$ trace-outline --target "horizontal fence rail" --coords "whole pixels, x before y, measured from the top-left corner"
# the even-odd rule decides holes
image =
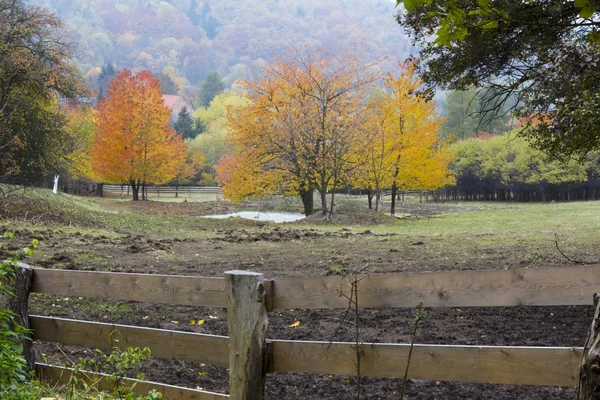
[[[120,300],[228,308],[228,332],[231,337],[30,315],[28,320],[37,340],[104,349],[136,347],[148,347],[154,357],[206,363],[229,368],[231,399],[262,400],[264,393],[264,377],[267,372],[308,373],[349,376],[356,375],[357,351],[361,354],[361,375],[376,377],[403,377],[409,357],[410,344],[365,343],[349,343],[312,341],[267,340],[259,322],[267,319],[266,311],[274,309],[292,309],[347,308],[353,281],[358,280],[358,307],[365,308],[413,307],[420,303],[427,307],[464,307],[593,305],[593,294],[600,291],[600,265],[594,266],[504,270],[427,272],[372,275],[265,279],[263,274],[244,271],[227,271],[224,278],[39,269],[32,269],[31,292],[54,295],[106,298]],[[475,346],[418,344],[413,347],[408,377],[414,379],[550,386],[577,386],[582,348],[552,347]],[[211,399],[220,397],[187,397],[201,394],[184,392],[188,389],[163,386],[172,392],[164,399],[187,398]],[[52,374],[66,372],[43,367]],[[250,302],[254,311],[239,306]],[[254,368],[251,375],[244,364]]]
[[[432,345],[414,345],[411,357],[408,378],[415,379],[487,383],[553,386],[576,386],[580,359],[583,348],[541,347],[472,346]],[[273,340],[273,370],[283,372],[302,372],[318,374],[343,375],[356,375],[356,343],[288,341]],[[402,378],[405,372],[410,346],[409,344],[364,344],[360,345],[361,357],[361,376]]]
[[[183,194],[187,193],[198,194],[222,194],[222,191],[220,187],[211,187],[189,186],[147,186],[146,189],[148,194],[173,194],[178,193]],[[103,187],[103,191],[111,192],[116,193],[127,192],[129,185],[108,185],[104,184]]]
[[[35,367],[36,377],[44,382],[48,382],[53,384],[66,385],[70,383],[71,377],[74,373],[78,380],[83,380],[89,385],[94,385],[99,390],[110,391],[115,388],[115,382],[108,379],[108,375],[94,372],[80,371],[76,373],[73,369],[41,363],[36,363]],[[133,386],[133,392],[143,396],[152,390],[160,391],[165,399],[191,400],[221,400],[230,398],[228,395],[200,390],[181,387],[148,381],[144,381],[128,378],[123,378],[120,383],[132,388]]]
[[[46,341],[109,350],[116,348],[124,349],[131,347],[149,348],[153,356],[163,358],[194,362],[207,363],[227,367],[229,363],[229,337],[150,328],[58,318],[30,315],[29,321],[34,332],[34,340]]]
[[[225,289],[225,278],[199,277],[168,275],[136,274],[104,272],[41,269],[35,268],[31,292],[57,295],[106,298],[121,300],[183,305],[190,305],[216,307],[226,307]]]
[[[415,379],[477,382],[484,383],[555,386],[575,386],[582,348],[485,346],[422,345],[417,344],[413,348],[408,378]],[[121,325],[36,316],[31,316],[30,321],[37,340],[104,349],[135,347],[149,347],[152,355],[156,357],[214,364],[220,366],[229,366],[229,338],[227,337]],[[269,340],[271,351],[269,371],[352,376],[356,374],[356,343],[304,341]],[[410,348],[409,344],[373,344],[365,343],[360,345],[361,357],[361,375],[376,377],[403,377]]]
[[[589,267],[567,267],[503,270],[428,272],[389,274],[376,274],[356,277],[360,280],[358,287],[359,308],[371,308],[414,307],[421,302],[426,307],[476,307],[576,305],[591,305],[594,292],[600,292],[600,266]],[[349,297],[351,288],[349,282],[353,277],[328,276],[322,277],[274,279],[274,289],[273,308],[278,309],[309,308],[348,308],[348,300],[341,293]]]
[[[380,308],[413,307],[422,302],[425,307],[484,307],[509,306],[592,305],[593,293],[600,292],[600,266],[502,270],[433,272],[386,274],[376,274],[358,277],[359,306],[363,308]],[[226,308],[225,278],[213,278],[182,276],[39,269],[34,270],[32,292],[57,295],[107,298],[122,300]],[[272,293],[267,293],[269,308],[278,309],[291,309],[348,308],[348,300],[342,294],[350,297],[350,286],[347,279],[341,276],[303,278],[277,278],[268,281]]]

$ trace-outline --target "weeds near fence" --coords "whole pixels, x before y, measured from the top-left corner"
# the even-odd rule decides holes
[[[363,279],[369,277],[366,275],[359,277],[359,275],[368,269],[369,264],[368,263],[361,268],[356,270],[349,276],[345,275],[343,277],[350,289],[350,293],[349,295],[345,293],[342,286],[338,291],[339,295],[348,301],[348,306],[345,311],[344,315],[339,325],[335,331],[333,337],[335,337],[341,328],[342,324],[347,320],[350,311],[354,311],[354,336],[355,352],[356,382],[357,394],[355,399],[360,400],[361,392],[361,360],[363,355],[362,348],[363,344],[360,339],[360,325],[359,309],[358,286]],[[333,340],[332,338],[330,345]]]
[[[139,372],[139,368],[144,361],[150,357],[151,353],[149,348],[130,347],[124,350],[115,347],[109,352],[94,349],[92,355],[88,357],[80,357],[75,361],[70,358],[58,347],[68,361],[60,363],[61,366],[69,368],[73,371],[66,387],[65,400],[77,400],[86,398],[130,400],[154,400],[162,398],[162,394],[153,389],[146,395],[138,395],[134,390],[138,383],[125,384],[127,376],[135,375],[138,380],[145,380],[145,375]],[[104,391],[100,389],[102,379],[114,384],[112,390]],[[114,331],[110,335],[112,340],[118,332]]]
[[[408,384],[408,374],[414,345],[417,334],[419,323],[423,318],[424,316],[422,312],[423,303],[421,301],[417,306],[415,310],[415,315],[411,340],[407,362],[405,372],[400,391],[400,400],[403,400]]]
[[[15,252],[8,260],[0,262],[0,394],[9,391],[17,391],[20,385],[26,382],[27,376],[26,372],[27,368],[27,362],[23,354],[23,343],[27,340],[32,340],[28,336],[32,331],[18,324],[18,315],[10,309],[12,300],[15,295],[14,287],[16,279],[16,270],[20,254]],[[31,244],[31,247],[26,247],[22,249],[23,254],[31,255],[33,251],[38,245],[38,241],[34,239]],[[14,232],[6,230],[2,236],[10,242],[14,240]]]

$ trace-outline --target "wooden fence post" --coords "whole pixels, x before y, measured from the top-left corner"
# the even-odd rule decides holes
[[[259,273],[244,271],[234,270],[225,272],[229,339],[229,362],[230,396],[231,400],[262,400],[264,396],[264,381],[267,351],[266,341],[265,337],[268,323],[265,302],[266,289],[263,283],[264,275]]]
[[[594,400],[600,398],[600,307],[600,294],[594,293],[594,304],[596,308],[590,331],[583,350],[582,359],[580,366],[580,371],[578,387],[578,400]]]
[[[32,282],[33,270],[29,265],[22,263],[18,263],[15,272],[14,297],[10,298],[4,298],[0,296],[0,307],[7,308],[16,313],[16,323],[29,330],[30,327],[28,311],[28,299]],[[26,338],[22,341],[23,351],[23,355],[27,363],[27,372],[34,370],[34,357],[33,350],[32,335],[28,334]]]

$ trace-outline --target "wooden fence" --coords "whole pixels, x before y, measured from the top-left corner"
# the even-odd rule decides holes
[[[350,294],[350,286],[344,277],[280,278],[265,280],[262,274],[240,271],[228,271],[223,278],[33,269],[31,292],[65,296],[85,296],[121,300],[228,308],[229,337],[39,316],[29,316],[35,339],[104,349],[134,347],[149,347],[153,356],[205,363],[229,367],[230,396],[148,382],[136,386],[136,390],[147,391],[152,388],[164,391],[164,399],[262,399],[264,375],[273,371],[338,375],[356,375],[356,344],[352,343],[276,340],[267,340],[264,331],[268,311],[276,309],[317,308],[348,308],[348,301],[342,294]],[[414,307],[421,301],[425,307],[472,307],[575,305],[593,305],[593,293],[600,292],[600,267],[560,267],[562,268],[386,274],[358,277],[359,306],[371,308]],[[468,346],[419,344],[413,347],[408,377],[414,379],[553,386],[576,386],[582,348],[558,347]],[[410,344],[362,343],[361,348],[361,375],[377,377],[404,377]],[[73,371],[38,363],[35,368],[41,378],[64,383]]]
[[[222,195],[222,190],[218,187],[185,186],[152,186],[146,186],[146,192],[149,196],[164,197],[176,197],[174,196],[188,197],[204,195]],[[107,192],[115,194],[119,194],[122,196],[129,196],[131,189],[129,185],[111,185],[105,184],[103,187],[103,192]]]

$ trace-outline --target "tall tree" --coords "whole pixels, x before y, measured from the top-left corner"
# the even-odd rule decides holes
[[[67,100],[74,100],[87,93],[82,81],[71,64],[71,52],[63,34],[61,21],[41,8],[25,6],[21,0],[0,0],[0,181],[12,183],[41,183],[45,177],[66,169],[68,161],[67,154],[71,145],[72,138],[67,131],[65,115],[59,110],[59,96]]]
[[[132,186],[133,200],[139,200],[139,188],[148,184],[158,184],[171,181],[177,176],[186,158],[186,150],[182,138],[169,125],[170,110],[164,106],[159,81],[149,71],[142,71],[135,75],[129,70],[125,69],[117,74],[116,78],[110,82],[106,98],[98,105],[97,135],[90,152],[91,160],[95,173],[99,178],[112,183],[128,182]]]
[[[395,214],[395,198],[398,190],[429,190],[445,186],[453,182],[452,174],[448,167],[450,155],[446,150],[447,146],[438,135],[441,127],[441,119],[435,111],[435,105],[422,91],[423,82],[415,76],[414,64],[401,65],[401,72],[397,78],[389,74],[384,80],[387,91],[373,99],[370,109],[371,118],[367,135],[368,139],[360,155],[362,161],[355,177],[355,184],[361,187],[365,187],[375,192],[376,200],[376,209],[378,209],[382,189],[391,189],[392,202],[391,213]]]
[[[201,88],[199,96],[200,96],[200,105],[204,107],[208,107],[213,99],[220,93],[225,89],[225,87],[217,71],[211,71],[207,76],[203,82]]]
[[[233,109],[229,116],[229,125],[232,135],[232,141],[238,153],[227,161],[238,160],[241,169],[256,173],[256,191],[276,189],[280,191],[295,192],[302,198],[306,215],[313,213],[312,197],[315,189],[319,191],[323,216],[331,219],[333,212],[333,191],[329,205],[327,198],[328,191],[341,188],[348,182],[350,173],[357,165],[357,154],[362,150],[364,138],[361,129],[365,122],[364,103],[368,87],[376,79],[376,74],[370,71],[371,65],[365,65],[356,56],[346,55],[340,57],[318,51],[293,51],[271,65],[265,66],[259,79],[244,82],[251,104],[245,107]],[[235,191],[236,184],[248,188],[247,182],[239,182],[234,179],[230,181],[230,189]],[[242,176],[234,173],[231,177]]]
[[[115,77],[117,73],[114,64],[111,62],[107,62],[102,68],[100,73],[97,78],[98,84],[98,96],[101,100],[106,94],[107,88],[111,80]]]
[[[212,15],[210,3],[211,2],[207,1],[203,5],[200,16],[200,20],[202,27],[206,33],[207,37],[212,40],[216,37],[219,24],[216,18]]]
[[[399,12],[397,18],[420,48],[421,72],[429,84],[454,89],[462,89],[490,84],[490,110],[499,110],[506,101],[513,96],[517,99],[516,113],[528,121],[523,132],[532,142],[556,156],[568,156],[600,148],[600,138],[591,127],[600,125],[600,105],[596,95],[600,90],[600,82],[597,78],[598,64],[600,57],[600,4],[595,0],[567,1],[561,2],[549,0],[533,1],[397,0],[406,7],[407,12]],[[430,40],[432,32],[436,34],[436,40]]]
[[[70,105],[63,109],[67,116],[67,125],[69,134],[73,137],[72,146],[68,156],[70,161],[68,171],[70,177],[80,181],[95,181],[93,169],[90,162],[89,151],[96,135],[96,110],[88,105],[82,105],[78,106]]]

